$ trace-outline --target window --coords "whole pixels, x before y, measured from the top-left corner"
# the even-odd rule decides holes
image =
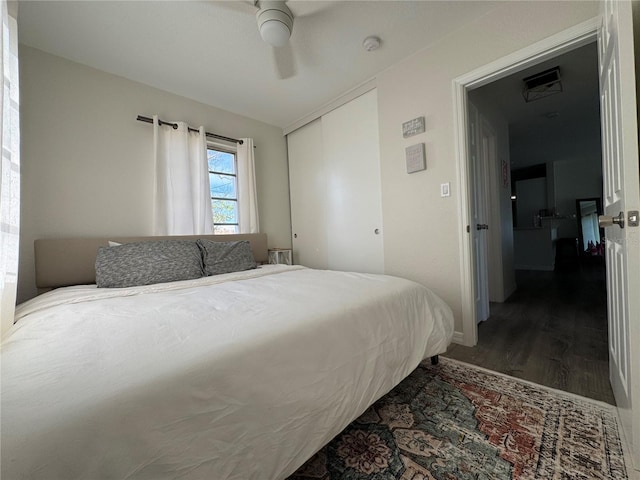
[[[207,151],[211,201],[214,227],[214,234],[228,234],[239,233],[238,216],[237,178],[236,157],[235,153],[216,149],[209,147]]]

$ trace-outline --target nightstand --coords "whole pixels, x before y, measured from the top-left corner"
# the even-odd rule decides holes
[[[280,248],[273,248],[268,250],[268,264],[282,264],[291,265],[293,264],[292,255],[292,249]]]

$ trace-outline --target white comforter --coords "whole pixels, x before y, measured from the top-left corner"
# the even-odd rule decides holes
[[[283,479],[362,412],[412,371],[423,358],[444,352],[452,338],[452,314],[445,303],[420,284],[388,276],[312,270],[301,267],[266,266],[256,270],[169,284],[121,289],[98,289],[93,286],[71,287],[46,294],[18,307],[19,319],[1,349],[1,474],[3,480],[28,478],[61,479]]]

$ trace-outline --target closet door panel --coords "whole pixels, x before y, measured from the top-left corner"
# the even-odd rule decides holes
[[[373,90],[322,116],[322,139],[326,187],[325,201],[327,233],[327,252],[328,268],[336,270],[380,273],[384,272],[381,197],[380,161],[378,123],[377,92]]]
[[[328,265],[327,260],[327,220],[324,200],[327,196],[325,167],[323,162],[322,127],[321,119],[319,119],[287,135],[289,166],[290,198],[291,203],[293,259],[295,264],[303,265],[311,268],[326,269]]]

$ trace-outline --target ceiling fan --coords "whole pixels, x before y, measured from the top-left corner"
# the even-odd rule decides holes
[[[277,76],[281,79],[291,78],[296,75],[296,60],[291,39],[295,19],[307,21],[329,7],[338,3],[337,0],[311,1],[259,0],[224,1],[216,0],[211,3],[223,8],[231,9],[245,13],[255,13],[258,31],[263,41],[271,47]]]
[[[285,1],[266,1],[255,0],[254,5],[259,9],[256,14],[257,23],[260,34],[263,40],[274,47],[283,47],[289,40],[293,29],[294,17],[291,11],[286,5]]]
[[[258,29],[262,39],[267,43],[272,46],[275,65],[279,78],[284,79],[292,77],[296,74],[295,58],[291,49],[290,38],[293,30],[294,18],[293,14],[284,1],[280,0],[254,0],[254,6],[259,9],[256,13]]]

